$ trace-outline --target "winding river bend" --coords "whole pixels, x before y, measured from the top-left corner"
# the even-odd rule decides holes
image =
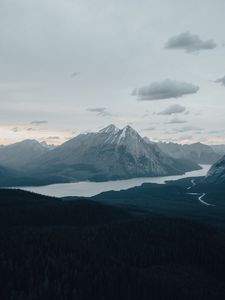
[[[133,187],[142,185],[144,183],[155,183],[162,184],[170,180],[176,180],[189,177],[194,177],[205,176],[209,169],[211,165],[201,165],[202,169],[186,173],[182,175],[171,176],[155,177],[136,178],[127,180],[121,180],[102,182],[91,182],[87,181],[72,183],[53,184],[51,185],[35,187],[25,187],[21,188],[21,189],[45,195],[58,197],[75,196],[79,196],[90,197],[98,194],[104,192],[112,190],[116,191],[128,189]]]

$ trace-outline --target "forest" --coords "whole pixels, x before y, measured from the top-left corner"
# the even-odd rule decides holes
[[[1,300],[46,300],[51,299],[60,300],[83,299],[81,300],[99,299],[223,299],[225,295],[225,232],[210,225],[203,225],[197,222],[174,217],[169,217],[136,208],[111,206],[84,199],[73,201],[65,201],[18,190],[1,189],[0,194],[0,296]]]

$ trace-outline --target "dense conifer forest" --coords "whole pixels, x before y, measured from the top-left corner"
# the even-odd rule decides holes
[[[200,299],[223,299],[225,295],[225,232],[208,225],[202,225],[192,221],[183,220],[178,218],[161,216],[154,213],[133,209],[114,207],[88,200],[64,201],[17,190],[0,190],[0,295],[2,300],[44,300],[53,299],[57,300],[90,299]]]

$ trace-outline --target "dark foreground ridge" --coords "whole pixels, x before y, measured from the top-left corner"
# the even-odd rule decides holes
[[[171,217],[186,218],[184,219],[220,227],[218,228],[225,230],[225,203],[224,198],[225,192],[225,188],[224,184],[213,185],[204,183],[202,176],[198,178],[188,178],[167,182],[167,184],[159,184],[145,183],[140,186],[135,187],[125,190],[104,192],[91,198],[91,199],[100,203],[130,207],[140,209],[154,213]],[[204,202],[200,201],[204,198]]]
[[[53,300],[128,299],[224,299],[225,295],[225,235],[222,230],[218,231],[212,227],[175,218],[167,217],[139,210],[114,207],[86,200],[64,201],[17,190],[0,190],[0,240],[0,287],[1,299],[30,300]]]

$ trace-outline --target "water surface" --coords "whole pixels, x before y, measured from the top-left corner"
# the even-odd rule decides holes
[[[128,189],[133,187],[142,185],[144,183],[157,183],[161,184],[169,180],[176,180],[189,177],[194,177],[205,176],[211,165],[201,165],[202,169],[186,173],[182,175],[171,176],[153,177],[136,178],[125,180],[119,180],[103,182],[93,182],[85,181],[73,183],[69,183],[53,184],[45,186],[31,187],[24,187],[21,189],[45,195],[58,197],[73,196],[79,196],[90,197],[98,194],[102,192],[113,190],[116,191]]]

